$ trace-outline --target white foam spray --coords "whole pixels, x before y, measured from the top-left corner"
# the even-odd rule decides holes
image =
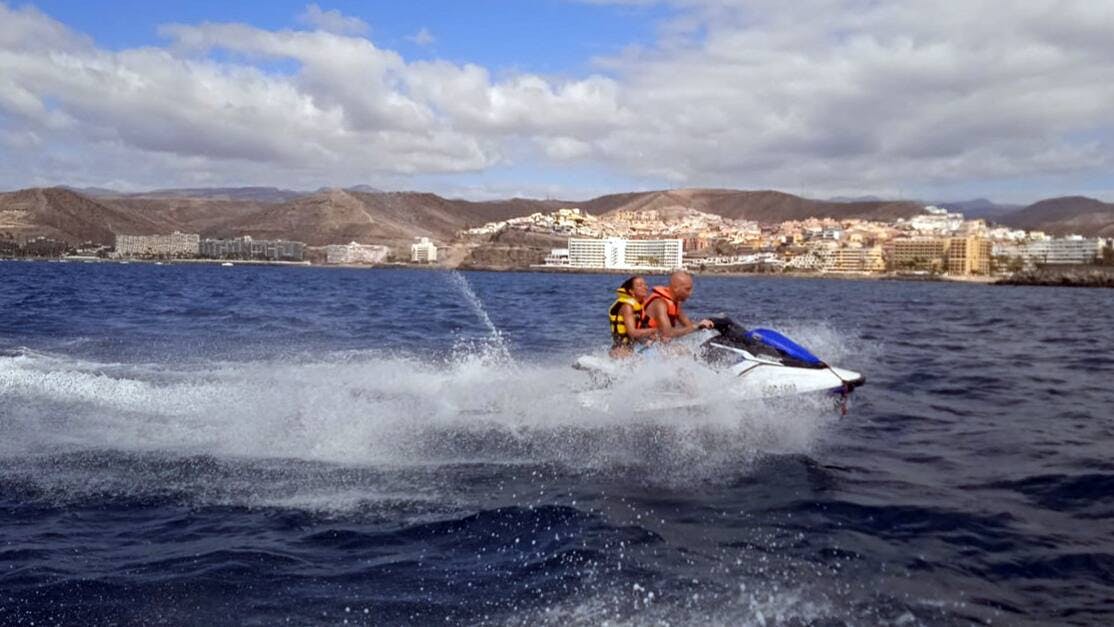
[[[32,457],[113,453],[171,459],[205,457],[233,464],[301,464],[358,469],[413,467],[434,468],[465,464],[524,465],[551,464],[573,473],[630,473],[642,481],[676,485],[716,481],[736,476],[763,454],[809,452],[838,419],[828,399],[803,397],[773,402],[741,399],[727,392],[735,382],[689,359],[632,361],[628,372],[603,390],[595,388],[586,374],[572,369],[568,357],[512,361],[503,349],[494,360],[488,351],[461,352],[447,362],[383,351],[351,351],[263,361],[138,364],[101,362],[23,350],[0,360],[0,465],[20,469]],[[283,500],[320,504],[334,497],[344,503],[358,502],[361,497],[302,477],[303,488],[283,488]],[[386,484],[390,499],[406,499],[408,493],[430,497],[420,483],[406,488]],[[40,481],[69,481],[58,468]],[[821,347],[822,354],[842,357],[836,345]],[[90,481],[77,472],[73,483]]]
[[[0,435],[0,456],[36,450],[95,448],[266,458],[289,458],[353,464],[446,463],[474,460],[546,462],[598,468],[644,462],[648,455],[669,466],[685,466],[772,447],[794,450],[809,446],[823,420],[809,403],[779,408],[722,394],[723,379],[692,362],[640,364],[605,390],[590,390],[587,377],[562,362],[553,364],[494,362],[481,355],[469,355],[444,365],[407,356],[367,352],[323,356],[311,361],[218,362],[191,366],[109,364],[29,353],[0,360],[0,394],[5,400]]]
[[[448,274],[449,281],[461,292],[465,301],[489,331],[489,348],[493,351],[492,356],[502,361],[510,361],[510,354],[503,335],[493,322],[484,306],[482,301],[473,289],[464,274],[456,270],[452,270]]]

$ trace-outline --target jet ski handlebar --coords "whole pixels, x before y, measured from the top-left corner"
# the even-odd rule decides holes
[[[725,315],[720,315],[707,318],[713,323],[713,329],[721,335],[733,335],[737,334],[740,336],[745,335],[746,329],[741,326]]]

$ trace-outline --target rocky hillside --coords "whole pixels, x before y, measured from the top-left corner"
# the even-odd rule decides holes
[[[106,244],[113,243],[115,234],[143,234],[173,231],[173,224],[160,215],[153,215],[139,209],[115,206],[105,199],[95,200],[67,189],[56,188],[35,188],[0,194],[0,235],[16,238],[28,238],[42,235],[75,243],[90,241]]]
[[[353,241],[399,243],[420,235],[442,240],[453,238],[460,229],[539,211],[552,211],[563,204],[554,201],[514,200],[494,202],[474,202],[444,199],[433,194],[412,192],[367,193],[336,189],[331,189],[285,203],[272,205],[222,224],[214,232],[222,236],[247,234],[257,237],[295,239],[314,245]]]
[[[1043,200],[1011,213],[1002,216],[995,221],[1011,226],[1031,230],[1038,230],[1057,235],[1077,234],[1093,237],[1114,237],[1114,204],[1082,196],[1072,196]]]
[[[922,212],[922,204],[903,201],[874,201],[834,202],[808,199],[776,191],[752,191],[701,189],[681,189],[649,192],[620,194],[600,197],[579,205],[594,214],[654,209],[662,210],[674,207],[687,207],[733,219],[742,219],[768,223],[812,217],[857,218],[884,220],[913,216]]]
[[[543,263],[545,258],[553,248],[564,248],[567,244],[567,238],[513,230],[506,230],[497,234],[479,246],[471,248],[462,262],[461,267],[486,268],[520,268]]]
[[[99,199],[99,202],[134,214],[147,216],[166,224],[167,228],[184,232],[199,233],[204,237],[213,236],[225,224],[271,207],[273,203],[258,201],[220,199],[203,197],[199,198],[166,196],[162,197],[136,195],[122,197],[108,197]]]

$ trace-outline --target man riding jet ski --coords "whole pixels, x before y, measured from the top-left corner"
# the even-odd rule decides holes
[[[866,381],[861,373],[830,366],[799,345],[778,332],[766,329],[746,330],[726,317],[708,319],[713,329],[699,331],[689,336],[693,340],[676,342],[688,346],[693,357],[714,370],[732,374],[739,385],[732,392],[751,398],[772,397],[821,392],[835,393],[845,397]],[[629,360],[617,360],[587,355],[577,359],[573,367],[588,372],[597,380],[605,382],[624,375],[629,369]],[[676,350],[663,351],[655,346],[641,349],[638,353],[643,359],[676,357]]]

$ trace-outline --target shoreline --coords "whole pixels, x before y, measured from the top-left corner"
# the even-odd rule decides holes
[[[829,273],[807,272],[751,272],[735,270],[689,270],[696,277],[758,278],[778,279],[782,278],[828,280],[926,282],[1005,286],[1076,287],[1109,288],[1114,287],[1114,268],[1099,269],[1092,266],[1059,270],[1049,273],[1025,273],[1009,276],[985,276],[953,277],[938,275],[917,275],[905,273]],[[555,274],[575,274],[631,276],[632,270],[531,266],[522,267],[467,265],[454,267],[432,264],[416,264],[400,262],[377,264],[317,264],[306,261],[191,259],[158,260],[154,259],[113,259],[85,256],[70,256],[58,258],[5,258],[0,261],[44,262],[53,263],[90,263],[162,265],[230,265],[272,266],[335,269],[364,269],[491,272],[509,272]],[[639,273],[648,276],[666,275],[668,270],[654,269]]]

